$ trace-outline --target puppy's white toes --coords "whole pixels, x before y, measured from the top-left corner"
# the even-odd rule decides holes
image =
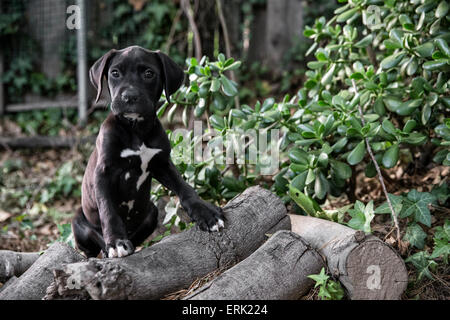
[[[117,247],[117,255],[118,257],[122,257],[127,256],[133,252],[129,252],[126,248],[119,244]]]
[[[119,255],[118,254],[115,248],[110,247],[108,251],[108,258],[115,258]]]
[[[217,223],[213,226],[210,229],[211,232],[220,231],[221,228],[224,228],[224,221],[222,219],[218,219]]]

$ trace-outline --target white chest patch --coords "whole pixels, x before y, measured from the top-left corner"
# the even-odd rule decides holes
[[[143,121],[144,119],[143,117],[136,113],[125,113],[123,116],[128,119],[130,120],[139,121]]]
[[[128,208],[129,213],[132,209],[134,205],[135,200],[131,200],[127,202],[122,202],[121,205],[123,206],[127,206]]]
[[[141,161],[141,170],[142,172],[137,181],[136,189],[139,190],[140,186],[142,185],[149,175],[148,169],[148,165],[151,159],[162,150],[160,149],[154,149],[146,147],[144,143],[143,143],[138,150],[126,149],[123,150],[120,155],[123,159],[132,156],[139,156]]]

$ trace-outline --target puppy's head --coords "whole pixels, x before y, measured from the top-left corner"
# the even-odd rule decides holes
[[[137,46],[133,46],[120,50],[113,49],[97,60],[90,70],[90,79],[97,91],[96,103],[97,102],[103,89],[102,84],[104,77],[107,79],[108,87],[111,98],[111,109],[114,115],[137,121],[149,120],[155,117],[156,113],[156,106],[164,88],[166,98],[168,99],[181,85],[184,79],[184,72],[175,62],[166,55],[158,51],[151,51]]]

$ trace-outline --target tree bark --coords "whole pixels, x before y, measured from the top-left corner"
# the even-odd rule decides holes
[[[307,216],[290,215],[292,231],[297,233],[326,258],[329,271],[342,283],[346,290],[350,299],[359,300],[395,300],[400,298],[407,285],[407,271],[403,260],[394,249],[379,239],[371,235],[367,236],[361,231],[357,231],[337,223]]]
[[[53,279],[52,269],[61,268],[63,264],[81,261],[83,257],[66,244],[59,242],[55,242],[44,254],[40,256],[32,266],[21,276],[2,290],[0,293],[0,300],[37,300],[41,299],[45,296],[47,287],[49,286]]]
[[[218,268],[243,260],[257,249],[267,238],[266,234],[272,234],[279,230],[290,229],[290,223],[283,202],[268,190],[258,187],[251,187],[229,202],[224,208],[224,212],[226,220],[223,231],[210,233],[201,231],[196,226],[181,233],[165,237],[162,241],[129,256],[123,258],[107,259],[91,259],[82,262],[66,265],[60,270],[55,271],[55,280],[50,289],[46,298],[51,299],[82,297],[88,295],[94,299],[157,299],[188,286],[196,279],[205,275]]]
[[[37,252],[25,252],[25,253],[6,250],[0,250],[0,282],[5,283],[9,279],[14,276],[18,277],[24,273],[39,257],[40,254]]]
[[[324,264],[321,256],[304,241],[299,235],[287,230],[282,230],[275,233],[269,240],[250,256],[192,294],[184,299],[193,300],[263,300],[270,299],[275,300],[298,299],[308,292],[315,282],[306,276],[319,273]]]

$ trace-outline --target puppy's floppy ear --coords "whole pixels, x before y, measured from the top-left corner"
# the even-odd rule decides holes
[[[164,81],[164,85],[165,95],[168,102],[170,102],[170,95],[177,91],[182,84],[184,80],[184,73],[183,69],[179,66],[169,57],[165,54],[159,51],[156,52],[160,60],[163,68]]]
[[[91,68],[89,73],[90,79],[91,82],[97,91],[97,94],[95,102],[98,102],[99,99],[102,91],[102,84],[106,66],[110,60],[115,54],[117,51],[114,49],[112,49],[96,61],[94,64]]]

